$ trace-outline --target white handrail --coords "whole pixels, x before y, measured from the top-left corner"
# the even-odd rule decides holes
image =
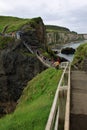
[[[46,63],[47,62],[44,62],[42,58],[39,56],[38,56],[37,52],[36,54],[37,58],[47,67],[51,67],[51,65]]]
[[[64,130],[69,130],[69,126],[70,116],[70,65],[69,67],[69,71],[68,84],[67,97],[66,101],[66,105],[65,118]]]
[[[59,106],[58,109],[56,119],[54,130],[58,130],[58,126],[59,122],[58,123],[59,115]]]
[[[27,45],[24,41],[23,43],[28,50],[33,54],[34,54],[34,53],[30,47],[31,46]]]
[[[46,125],[45,130],[52,130],[54,122],[55,116],[56,113],[58,100],[60,88],[64,75],[69,64],[70,63],[66,62],[66,66],[64,70],[58,85],[54,99],[51,109],[48,120]]]

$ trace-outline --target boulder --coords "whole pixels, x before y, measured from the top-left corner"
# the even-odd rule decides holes
[[[74,54],[75,53],[75,49],[73,48],[72,48],[66,47],[68,48],[63,48],[61,51],[62,54],[68,54],[66,55],[70,54]]]

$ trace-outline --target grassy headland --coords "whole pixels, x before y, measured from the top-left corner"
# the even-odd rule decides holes
[[[7,32],[11,32],[15,31],[20,30],[20,28],[24,25],[29,23],[33,23],[34,25],[35,22],[39,22],[37,21],[42,18],[39,17],[31,19],[25,19],[16,17],[8,16],[0,16],[0,32],[3,32],[3,29],[7,26],[6,32],[9,33]]]
[[[69,32],[71,31],[67,28],[54,25],[45,25],[46,27],[47,32],[57,32],[55,31],[60,32]]]
[[[1,119],[0,120],[0,130],[44,130],[48,117],[53,100],[58,83],[61,76],[62,72],[61,70],[57,70],[52,68],[50,68],[39,74],[34,78],[34,79],[29,82],[27,86],[24,90],[22,95],[19,101],[19,103],[14,113],[6,116]]]

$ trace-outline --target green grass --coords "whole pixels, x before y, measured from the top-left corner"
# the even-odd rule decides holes
[[[8,32],[10,32],[15,31],[19,29],[20,29],[20,28],[23,24],[27,24],[25,23],[29,21],[29,19],[24,19],[15,17],[5,16],[0,16],[0,32],[2,32],[4,28],[4,27],[8,25],[7,33]]]
[[[87,43],[80,45],[77,49],[75,53],[74,58],[72,63],[72,67],[74,65],[79,65],[80,69],[81,68],[84,60],[87,56]]]
[[[53,25],[45,25],[46,27],[47,32],[59,32],[57,31],[62,32],[69,32],[71,31],[67,28],[59,26]]]
[[[22,26],[26,24],[34,24],[40,22],[38,21],[42,19],[39,17],[31,19],[26,19],[14,17],[8,16],[0,16],[0,32],[2,32],[5,27],[8,26],[7,30],[6,31],[7,33],[10,32],[16,31],[21,29]]]
[[[14,113],[6,116],[4,118],[0,119],[0,130],[44,130],[48,117],[53,100],[58,83],[61,76],[62,72],[61,70],[57,70],[53,68],[49,68],[40,74],[37,75],[34,79],[29,82],[27,86],[23,92],[23,93],[19,101],[19,103]]]
[[[0,49],[3,49],[7,47],[9,43],[12,43],[16,40],[12,37],[0,37]]]

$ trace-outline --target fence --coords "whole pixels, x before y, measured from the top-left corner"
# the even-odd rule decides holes
[[[48,120],[46,125],[45,130],[69,130],[69,114],[70,106],[69,108],[70,104],[70,67],[69,62],[65,62],[61,64],[60,68],[63,68],[64,70],[57,88],[53,103],[51,109]]]

